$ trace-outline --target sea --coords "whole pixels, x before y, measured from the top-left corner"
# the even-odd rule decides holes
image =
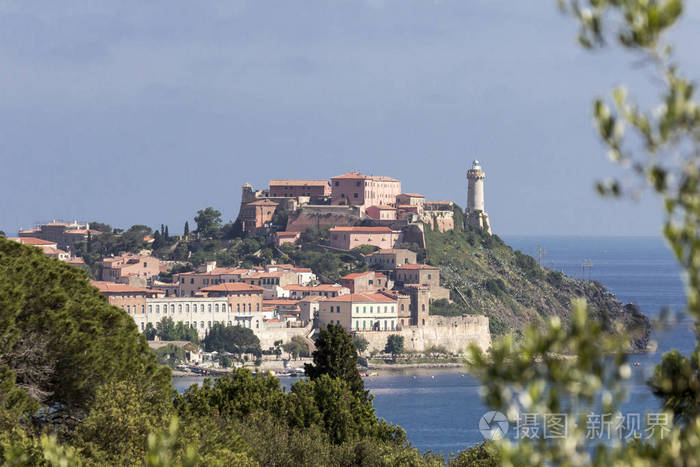
[[[651,319],[658,319],[662,310],[667,310],[676,318],[651,333],[657,348],[654,352],[629,356],[629,361],[632,365],[632,376],[626,386],[627,399],[620,409],[624,415],[659,412],[660,401],[652,395],[645,383],[664,352],[674,348],[687,355],[696,347],[692,320],[684,313],[685,297],[681,273],[677,263],[661,237],[582,237],[568,236],[546,237],[508,236],[503,238],[513,248],[538,258],[538,251],[542,252],[540,259],[542,265],[574,277],[596,280],[602,283],[624,303],[634,303]],[[460,368],[434,370],[408,370],[385,372],[365,379],[365,384],[374,396],[374,406],[378,416],[402,427],[412,445],[424,452],[428,451],[448,455],[482,442],[484,438],[479,429],[479,421],[490,409],[481,401],[479,381]],[[175,387],[180,390],[201,380],[195,378],[174,378]],[[292,382],[285,379],[281,382],[286,385]]]

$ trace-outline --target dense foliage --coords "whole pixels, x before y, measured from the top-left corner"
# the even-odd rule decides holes
[[[72,432],[71,426],[80,426],[99,408],[100,394],[110,387],[138,382],[142,404],[156,404],[160,401],[169,401],[172,390],[168,368],[158,365],[132,320],[126,313],[108,304],[106,298],[90,285],[84,272],[43,255],[39,249],[0,239],[0,388],[0,456],[8,442],[11,446],[31,427]],[[98,440],[96,446],[103,449],[110,449]]]
[[[238,325],[234,326],[215,323],[208,331],[203,341],[204,347],[207,352],[226,352],[238,355],[239,359],[245,354],[251,354],[257,356],[261,355],[260,343],[259,339],[252,330]]]
[[[173,319],[169,317],[166,317],[156,324],[155,328],[152,333],[150,328],[146,334],[148,340],[152,340],[156,336],[163,341],[189,341],[193,343],[199,343],[199,339],[197,330],[191,327],[186,326],[179,320],[176,324]]]

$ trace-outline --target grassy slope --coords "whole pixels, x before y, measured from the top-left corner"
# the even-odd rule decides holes
[[[615,329],[615,323],[620,323],[627,330],[641,328],[641,336],[631,343],[635,350],[641,350],[647,345],[649,320],[632,305],[623,305],[600,283],[574,279],[557,272],[540,268],[532,258],[514,251],[497,237],[473,230],[469,231],[434,232],[426,230],[427,262],[441,268],[443,286],[451,289],[452,298],[465,313],[484,314],[490,318],[492,334],[501,335],[507,332],[518,334],[529,324],[541,325],[547,316],[559,315],[564,323],[568,322],[572,299],[579,297],[586,298],[595,317],[603,322],[608,329]]]

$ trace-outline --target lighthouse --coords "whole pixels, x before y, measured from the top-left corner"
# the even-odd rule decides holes
[[[467,172],[467,206],[466,213],[468,225],[481,229],[486,229],[490,234],[491,230],[488,215],[485,210],[484,195],[484,181],[486,176],[478,160],[474,160],[471,167]]]

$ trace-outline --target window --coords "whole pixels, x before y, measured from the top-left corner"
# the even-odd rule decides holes
[[[362,325],[363,330],[366,329],[366,320],[363,320],[363,327]]]
[[[260,305],[258,302],[256,305],[256,311],[259,312],[260,310]]]
[[[194,278],[191,278],[190,280],[190,284],[194,284]]]
[[[211,304],[208,304],[208,312],[211,312],[212,311],[212,307]]]
[[[354,193],[353,197],[356,198],[360,197],[359,196],[358,193]]]
[[[228,304],[228,312],[230,313],[232,310],[232,305],[230,304]]]
[[[355,329],[359,329],[359,320],[356,320],[355,327]]]
[[[144,314],[145,312],[145,305],[141,305],[141,314]]]
[[[173,303],[172,305],[171,303],[170,308],[171,313],[173,313],[174,315],[175,311],[175,307]]]
[[[182,313],[182,304],[178,304],[178,313]]]
[[[339,181],[335,181],[334,183],[336,187],[339,186]]]
[[[363,313],[366,313],[367,311],[367,307],[365,306],[363,306]]]
[[[152,311],[152,305],[148,305],[148,312],[151,313],[152,313],[153,309]]]
[[[200,309],[200,310],[203,314],[205,310],[205,308],[204,304],[201,304]],[[202,326],[203,328],[203,325]]]
[[[157,313],[161,312],[159,310],[159,305],[156,305],[155,308],[156,313]]]
[[[211,328],[211,321],[208,321],[207,323],[207,327],[210,328]]]
[[[203,330],[205,326],[204,325],[204,321],[202,321],[201,320],[200,325]]]
[[[252,312],[252,303],[249,303],[248,306],[248,311],[251,312]]]
[[[142,321],[141,326],[141,331],[144,331],[145,329],[145,325]]]
[[[187,304],[186,303],[185,308],[186,313],[189,313],[190,311],[190,306],[191,305]]]
[[[245,314],[246,308],[246,304],[244,304],[246,303],[242,304],[242,310]]]
[[[401,311],[404,311],[405,310],[405,306],[402,302],[401,307]]]
[[[215,306],[215,312],[217,312],[218,314],[219,310],[219,305],[218,302]]]
[[[432,276],[429,272],[428,277],[428,279],[431,280]]]
[[[425,311],[425,304],[422,304],[421,306],[421,310],[424,311]]]
[[[241,311],[240,308],[240,304],[237,304],[237,310],[235,311],[239,312]]]
[[[130,307],[128,304],[126,307],[127,314],[128,312],[130,315]]]

